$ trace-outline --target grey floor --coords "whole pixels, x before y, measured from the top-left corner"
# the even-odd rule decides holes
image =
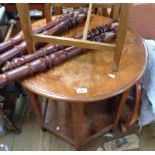
[[[26,114],[20,123],[22,127],[22,131],[19,135],[9,132],[6,133],[5,136],[0,136],[0,144],[6,144],[11,150],[18,151],[24,151],[39,150],[46,151],[44,150],[50,151],[48,150],[55,151],[71,151],[75,150],[73,146],[67,143],[61,139],[53,135],[48,132],[42,132],[39,127],[35,118],[31,111],[32,110],[26,110]],[[127,135],[134,133],[138,135],[140,142],[139,144],[140,148],[135,150],[144,150],[148,151],[151,150],[155,150],[155,123],[150,124],[150,125],[143,127],[141,131],[139,132],[138,133],[139,128],[137,124],[133,125],[135,126],[130,127],[126,134]],[[113,133],[114,137],[112,138],[108,138],[104,137],[104,134],[101,136],[92,141],[83,147],[82,150],[86,151],[97,150],[98,146],[103,148],[104,143],[123,136],[121,132],[119,130],[115,130]],[[19,116],[19,113],[15,114]]]

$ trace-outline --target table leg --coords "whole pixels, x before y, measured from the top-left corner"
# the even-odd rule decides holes
[[[120,103],[118,105],[118,109],[117,109],[115,118],[114,123],[114,128],[116,128],[117,127],[122,114],[125,104],[127,100],[127,98],[129,94],[130,89],[126,90],[125,93],[124,91],[120,100]]]
[[[29,91],[27,91],[28,97],[29,97],[32,108],[36,116],[36,117],[41,129],[43,130],[41,131],[45,131],[45,128],[43,126],[43,116],[41,108],[41,106],[38,100],[38,96],[36,94],[32,93]]]
[[[43,108],[42,107],[43,111],[42,109],[43,117],[43,122],[47,121],[45,120],[46,118],[46,114],[48,106],[49,100],[48,98],[45,98]]]
[[[75,144],[76,151],[77,150],[79,150],[85,137],[84,138],[85,134],[85,130],[84,125],[85,125],[84,120],[85,122],[84,111],[84,103],[75,103],[77,104],[72,103],[72,114],[73,130],[73,136]]]
[[[127,127],[128,127],[134,124],[139,118],[140,114],[141,100],[141,96],[142,90],[141,92],[142,87],[141,89],[141,85],[138,81],[136,84],[136,96],[134,104],[134,108],[130,118],[125,125]]]

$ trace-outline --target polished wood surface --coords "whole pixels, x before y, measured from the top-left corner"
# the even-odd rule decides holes
[[[127,34],[124,47],[121,58],[119,72],[113,73],[111,68],[113,59],[113,52],[108,51],[104,50],[91,50],[85,54],[76,57],[60,65],[45,72],[32,77],[26,79],[22,81],[23,86],[35,93],[39,95],[45,96],[52,99],[68,101],[81,102],[88,102],[95,101],[107,98],[118,94],[126,90],[136,83],[136,81],[140,79],[146,67],[148,54],[145,46],[140,38],[135,34],[128,30]],[[89,29],[90,29],[98,25],[103,24],[110,22],[110,19],[102,16],[91,16],[90,26]],[[63,35],[66,37],[70,36],[70,37],[78,35],[81,32],[83,32],[84,24],[82,24]],[[81,88],[82,87],[87,88],[87,93],[79,94],[76,92],[77,88]],[[45,23],[45,20],[41,20],[32,26],[35,27],[44,23]],[[109,74],[115,74],[115,78],[109,77]]]

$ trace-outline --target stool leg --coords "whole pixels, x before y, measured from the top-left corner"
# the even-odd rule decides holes
[[[75,103],[77,104],[72,103],[72,114],[73,130],[73,136],[75,144],[76,151],[77,150],[79,150],[83,142],[85,134],[85,130],[84,125],[85,125],[84,118],[85,120],[84,115],[84,103]]]
[[[129,94],[129,89],[124,92],[123,93],[120,101],[118,105],[118,109],[117,109],[115,118],[114,123],[114,129],[118,127],[118,124],[121,117],[122,113],[124,109],[125,104],[127,100],[127,98]]]
[[[45,128],[43,126],[43,118],[44,120],[41,108],[41,106],[38,100],[38,96],[36,94],[32,93],[29,91],[27,91],[28,97],[29,97],[32,108],[35,114],[40,127],[42,130],[43,131],[45,131]]]

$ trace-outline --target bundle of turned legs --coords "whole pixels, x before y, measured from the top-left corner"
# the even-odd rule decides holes
[[[26,43],[27,42],[23,41],[23,36],[20,34],[1,44],[0,45],[0,52],[2,53],[0,56],[0,64],[2,67],[2,74],[0,74],[0,87],[4,87],[5,86],[11,82],[25,78],[29,76],[32,76],[37,73],[42,72],[69,59],[70,59],[75,56],[83,53],[87,51],[89,49],[80,48],[71,46],[67,46],[59,44],[55,45],[49,45],[39,50],[32,54],[25,54],[27,53],[26,48]],[[43,26],[37,28],[33,30],[33,33],[39,33],[51,35],[57,35],[67,31],[85,20],[87,14],[87,10],[85,9],[81,9],[77,11],[67,14],[52,22],[52,21]],[[115,21],[110,23],[106,25],[101,25],[92,29],[92,30],[88,31],[87,39],[92,41],[103,42],[108,42],[115,38],[118,27],[118,21]],[[83,35],[76,37],[75,35],[76,38],[81,39]],[[14,45],[12,44],[17,44],[12,49],[11,47]],[[10,47],[11,49],[7,51]],[[5,49],[6,51],[4,52]]]

